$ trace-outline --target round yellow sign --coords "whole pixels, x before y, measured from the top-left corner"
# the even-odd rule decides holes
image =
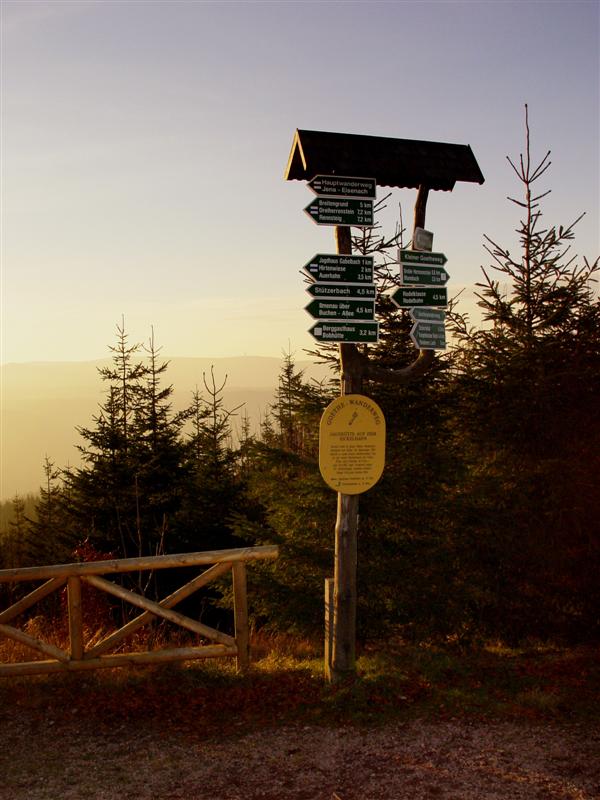
[[[385,420],[381,408],[371,399],[362,395],[350,394],[338,398],[330,403],[322,415],[319,432],[319,466],[323,479],[333,490],[349,495],[363,493],[372,487],[381,477],[385,461]]]

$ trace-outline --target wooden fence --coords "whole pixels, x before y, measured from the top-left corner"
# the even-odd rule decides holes
[[[0,613],[0,635],[21,643],[50,658],[46,660],[0,664],[0,676],[94,669],[145,663],[152,663],[212,657],[236,656],[238,669],[243,672],[249,662],[248,615],[246,580],[246,563],[260,559],[275,559],[279,555],[277,546],[263,546],[203,552],[0,570],[0,583],[45,580],[41,585]],[[228,571],[232,573],[234,604],[235,636],[230,636],[173,610],[173,606]],[[142,613],[86,650],[83,631],[82,582],[141,609]],[[68,652],[8,624],[16,617],[66,584],[67,588],[69,643]],[[211,565],[197,576],[158,603],[99,576],[107,574]],[[140,652],[111,652],[143,625],[154,618],[161,618],[199,635],[210,644]]]

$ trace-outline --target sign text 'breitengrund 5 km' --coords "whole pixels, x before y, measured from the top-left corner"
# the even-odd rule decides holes
[[[319,225],[351,226],[358,227],[372,227],[374,223],[373,200],[347,199],[342,199],[326,197],[318,197],[305,207],[304,211]]]

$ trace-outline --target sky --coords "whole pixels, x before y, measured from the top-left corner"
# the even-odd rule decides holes
[[[514,240],[520,210],[506,199],[521,192],[506,156],[517,159],[524,148],[524,103],[529,104],[532,156],[539,160],[550,148],[552,164],[539,189],[553,188],[543,206],[546,225],[568,224],[585,210],[573,251],[594,260],[599,255],[599,2],[377,2],[239,2],[2,0],[2,123],[1,362],[76,361],[106,357],[122,317],[131,341],[147,341],[152,327],[163,356],[280,356],[283,351],[300,352],[312,344],[305,286],[299,270],[314,254],[335,252],[333,228],[316,225],[301,211],[314,196],[303,183],[283,181],[295,128],[469,144],[486,179],[483,185],[459,183],[453,191],[430,193],[426,227],[434,233],[434,250],[446,253],[450,295],[464,288],[462,310],[471,310],[474,287],[489,259],[483,247],[485,234],[508,245]],[[400,211],[410,225],[416,192],[394,191],[380,220],[391,234]]]

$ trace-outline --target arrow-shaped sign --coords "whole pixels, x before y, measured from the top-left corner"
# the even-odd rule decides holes
[[[331,225],[365,227],[370,227],[374,225],[373,208],[373,200],[343,199],[318,197],[309,204],[304,210],[318,225]]]
[[[411,308],[409,313],[412,319],[416,322],[430,322],[445,323],[446,312],[438,309],[425,307],[420,308]]]
[[[401,267],[401,283],[409,285],[425,285],[444,286],[447,282],[450,276],[442,267],[426,265],[409,265],[403,264]]]
[[[311,316],[316,319],[339,319],[362,320],[373,320],[375,313],[375,303],[371,300],[321,299],[315,299],[308,304],[305,308]]]
[[[376,295],[376,289],[375,285],[359,284],[348,284],[314,283],[307,287],[307,292],[314,297],[335,297],[342,298],[346,297],[371,299],[375,299]]]
[[[418,322],[412,327],[410,335],[412,340],[416,347],[420,349],[446,349],[445,327],[443,324],[422,322]]]
[[[318,341],[327,342],[339,342],[364,343],[377,342],[379,337],[379,322],[324,322],[320,321],[313,326],[309,331],[314,338]]]
[[[375,199],[376,195],[376,180],[373,178],[361,178],[344,176],[328,175],[316,175],[308,184],[314,193],[320,196],[352,197],[370,199]]]
[[[399,261],[401,265],[417,265],[442,266],[448,261],[444,253],[436,253],[424,251],[409,250],[401,249],[399,252]]]
[[[303,268],[306,273],[319,282],[360,283],[373,284],[373,256],[364,256],[316,254]]]
[[[443,307],[447,306],[447,292],[446,288],[425,288],[399,287],[391,296],[392,301],[400,308],[411,308],[419,306],[424,306]]]

